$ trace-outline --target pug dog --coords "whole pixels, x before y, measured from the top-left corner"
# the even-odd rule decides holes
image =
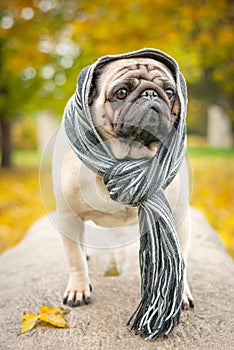
[[[140,58],[127,58],[117,59],[99,66],[95,72],[89,96],[89,106],[94,124],[104,142],[105,142],[116,159],[131,159],[150,158],[154,157],[165,139],[176,123],[181,108],[177,93],[175,80],[170,68],[163,63],[151,58],[144,57]],[[137,208],[112,201],[101,177],[97,174],[90,176],[91,171],[77,156],[69,144],[63,121],[57,136],[54,150],[53,163],[53,179],[57,210],[57,225],[63,241],[69,267],[69,279],[62,301],[72,307],[90,303],[92,291],[86,256],[82,247],[85,222],[91,220],[98,226],[111,228],[136,224],[138,220]],[[178,173],[166,190],[166,194],[172,209],[184,260],[186,265],[190,235],[190,218],[188,180],[186,175],[182,187],[180,183],[180,174]],[[187,282],[186,267],[182,308],[187,309],[194,306],[194,301]],[[187,173],[185,162],[182,167]]]

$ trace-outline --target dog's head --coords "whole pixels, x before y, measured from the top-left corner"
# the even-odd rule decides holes
[[[140,158],[144,157],[149,158],[153,157],[162,143],[170,132],[179,114],[180,106],[179,100],[177,95],[176,84],[172,73],[168,67],[162,63],[154,59],[148,58],[125,58],[115,60],[103,65],[96,67],[89,96],[89,104],[93,121],[99,133],[103,139],[109,146],[112,152],[117,159],[130,158]]]

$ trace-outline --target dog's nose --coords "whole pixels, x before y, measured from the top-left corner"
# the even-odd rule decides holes
[[[151,89],[146,89],[148,90],[144,90],[141,95],[141,97],[143,97],[149,100],[155,100],[158,96],[157,92],[155,90]]]

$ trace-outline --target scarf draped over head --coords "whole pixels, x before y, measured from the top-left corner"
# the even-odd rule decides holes
[[[121,203],[138,207],[138,213],[140,233],[140,250],[139,254],[141,277],[141,300],[137,309],[128,322],[136,332],[153,339],[163,335],[168,335],[179,322],[180,311],[183,291],[184,264],[171,209],[165,194],[165,190],[177,173],[185,155],[186,141],[186,123],[187,93],[185,80],[180,72],[176,61],[165,53],[154,49],[144,49],[120,55],[104,56],[91,65],[85,68],[80,74],[76,91],[68,103],[65,112],[65,128],[71,146],[80,159],[90,168],[102,177],[112,199]],[[162,62],[170,69],[174,77],[180,102],[180,111],[176,124],[152,159],[127,159],[117,160],[100,136],[93,123],[88,101],[95,69],[101,65],[121,58],[150,58]]]

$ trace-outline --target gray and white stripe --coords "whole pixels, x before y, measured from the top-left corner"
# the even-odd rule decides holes
[[[136,332],[146,336],[151,340],[163,335],[168,335],[179,322],[183,288],[184,264],[171,209],[164,191],[177,173],[185,154],[186,140],[186,125],[185,121],[187,104],[187,97],[186,84],[175,60],[161,51],[152,49],[143,49],[131,53],[113,56],[105,56],[83,70],[79,77],[78,85],[75,93],[68,103],[65,112],[65,125],[68,138],[73,149],[86,165],[102,177],[112,199],[121,203],[138,207],[139,226],[141,235],[139,252],[141,275],[141,300],[137,309],[128,322]],[[94,126],[90,112],[88,101],[93,75],[97,66],[119,58],[148,57],[162,62],[172,70],[176,81],[181,108],[176,127],[170,133],[154,158],[150,159],[124,160],[116,160],[107,145],[103,141]]]

